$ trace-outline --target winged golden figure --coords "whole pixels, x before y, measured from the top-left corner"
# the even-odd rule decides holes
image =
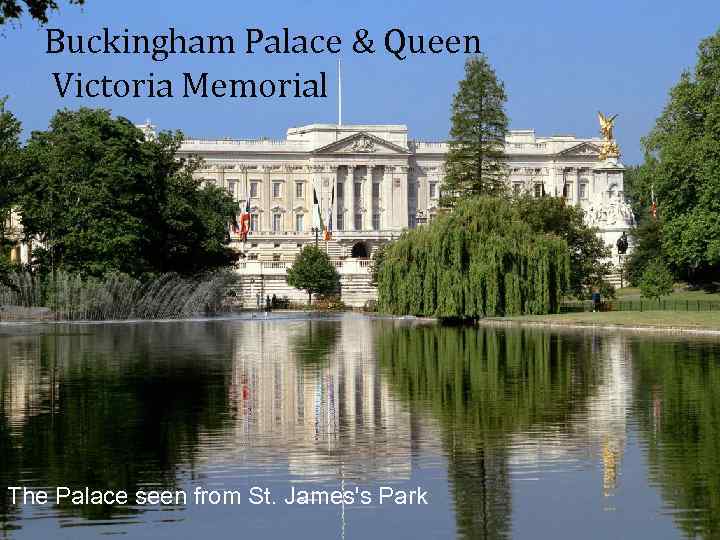
[[[613,128],[614,126],[614,121],[618,115],[606,116],[602,112],[598,112],[598,118],[600,125],[601,132],[603,136],[606,141],[610,141],[614,140]]]

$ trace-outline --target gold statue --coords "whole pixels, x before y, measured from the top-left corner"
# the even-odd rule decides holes
[[[618,114],[610,116],[605,116],[602,112],[598,112],[598,118],[600,125],[600,129],[604,139],[600,152],[600,159],[604,160],[608,158],[618,158],[620,155],[620,151],[619,147],[615,141],[613,132],[614,122]]]

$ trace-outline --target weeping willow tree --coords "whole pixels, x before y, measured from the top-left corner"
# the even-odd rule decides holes
[[[410,314],[445,318],[476,319],[483,316],[557,313],[562,290],[567,287],[569,275],[569,254],[566,242],[554,236],[534,232],[511,202],[504,199],[486,197],[462,202],[449,214],[439,217],[429,226],[409,231],[387,249],[377,277],[380,310],[394,314]]]

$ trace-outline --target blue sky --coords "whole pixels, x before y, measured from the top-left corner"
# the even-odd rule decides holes
[[[267,33],[279,33],[285,25],[295,34],[339,34],[343,39],[343,123],[403,123],[409,126],[412,138],[436,140],[448,137],[450,100],[463,73],[464,55],[431,55],[410,57],[402,63],[380,50],[373,55],[349,54],[356,28],[366,27],[378,44],[387,30],[397,26],[409,34],[477,35],[501,79],[505,82],[509,98],[507,110],[512,128],[534,128],[539,135],[574,133],[579,136],[597,136],[596,110],[620,114],[615,129],[627,164],[641,161],[640,139],[652,126],[681,72],[694,66],[698,42],[720,28],[720,2],[712,0],[669,1],[665,0],[547,1],[516,0],[512,2],[395,0],[351,2],[313,0],[264,2],[159,0],[88,0],[85,7],[67,6],[63,0],[61,11],[54,14],[47,27],[58,27],[69,33],[93,34],[105,26],[118,33],[127,27],[131,33],[165,33],[170,25],[187,35],[212,33],[242,35],[246,27],[260,27]],[[0,40],[0,95],[9,95],[9,106],[22,121],[26,130],[44,129],[55,109],[88,106],[104,107],[139,122],[149,118],[162,129],[179,129],[198,137],[283,137],[287,128],[311,122],[336,122],[335,55],[282,55],[174,56],[159,64],[139,55],[45,55],[46,31],[27,18],[18,26],[6,26]],[[51,74],[56,71],[82,72],[85,77],[146,78],[150,72],[180,81],[182,72],[208,72],[213,78],[292,78],[296,72],[314,79],[322,69],[332,76],[328,99],[201,99],[59,98]]]

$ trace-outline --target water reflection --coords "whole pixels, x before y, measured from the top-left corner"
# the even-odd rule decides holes
[[[650,483],[659,487],[666,505],[665,509],[688,537],[702,536],[709,539],[720,535],[720,347],[717,343],[697,341],[690,344],[682,341],[656,340],[637,340],[632,343],[633,354],[643,361],[637,362],[635,373],[636,379],[635,412],[642,427],[640,431],[648,458]]]
[[[293,317],[267,319],[126,324],[0,326],[0,530],[8,537],[20,537],[31,523],[50,522],[62,527],[88,525],[79,529],[153,537],[159,527],[171,527],[175,536],[197,536],[208,519],[228,534],[242,519],[246,530],[269,538],[302,537],[312,516],[314,536],[383,537],[390,522],[396,538],[504,538],[528,535],[579,536],[657,533],[713,538],[720,529],[720,371],[717,342],[529,330],[500,330],[422,326],[351,316],[332,319]],[[299,481],[333,489],[341,485],[434,485],[433,505],[420,509],[311,508],[295,514],[259,513],[245,506],[223,516],[187,507],[158,507],[70,506],[31,508],[10,504],[6,485],[91,487],[100,489],[185,488],[200,484],[236,488],[261,480],[284,488]],[[575,503],[583,518],[582,528],[572,529],[567,508]],[[561,506],[549,502],[560,494],[557,478],[572,489]],[[531,499],[536,485],[548,486],[550,497]],[[669,515],[679,529],[669,529],[662,516]],[[663,506],[652,503],[659,492]]]
[[[458,528],[462,538],[501,538],[509,535],[512,509],[508,463],[517,457],[536,460],[538,456],[524,451],[540,446],[524,440],[531,432],[564,433],[569,429],[566,419],[579,411],[598,382],[585,340],[562,341],[546,333],[531,331],[505,332],[491,329],[485,330],[431,327],[418,329],[397,328],[382,335],[378,347],[380,364],[384,367],[396,393],[420,411],[429,411],[440,423],[444,449],[448,457],[448,474],[453,490]]]
[[[182,464],[191,463],[200,443],[199,434],[202,429],[216,429],[229,420],[224,413],[228,406],[226,393],[214,389],[228,385],[222,368],[231,350],[226,329],[216,325],[190,324],[178,325],[140,325],[95,326],[83,329],[57,326],[44,333],[34,333],[0,339],[3,355],[0,365],[0,446],[1,458],[0,483],[4,486],[25,485],[28,480],[39,486],[87,486],[93,489],[120,489],[135,490],[147,485],[174,486]],[[134,509],[87,505],[61,507],[63,514],[99,519],[134,513]],[[0,511],[7,522],[17,510],[9,504],[7,492],[3,489]],[[185,336],[181,345],[175,340],[178,330]]]

